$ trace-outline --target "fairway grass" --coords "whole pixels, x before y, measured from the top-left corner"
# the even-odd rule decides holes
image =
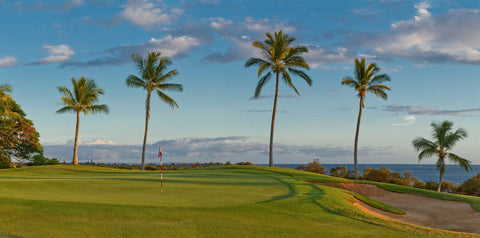
[[[145,172],[85,166],[58,165],[0,170],[0,237],[470,237],[480,237],[472,234],[436,230],[378,218],[362,212],[351,203],[356,200],[352,194],[336,188],[305,183],[304,181],[347,181],[341,179],[293,170],[255,166],[238,166],[176,171],[165,171],[164,176],[164,193],[160,192],[160,174],[156,172]]]

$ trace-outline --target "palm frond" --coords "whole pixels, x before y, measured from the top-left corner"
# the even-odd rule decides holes
[[[257,84],[255,91],[254,97],[257,98],[258,98],[264,85],[269,81],[273,73],[269,72],[260,79]]]
[[[297,89],[294,85],[292,81],[290,76],[287,71],[283,71],[285,72],[282,72],[282,78],[283,78],[285,83],[295,91],[297,95],[301,95],[300,94]]]
[[[348,77],[343,78],[341,82],[342,85],[345,85],[353,88],[356,89],[360,86],[359,83],[352,78],[347,76]]]
[[[387,74],[381,74],[379,75],[375,75],[372,79],[369,84],[372,85],[377,85],[381,84],[385,82],[391,81],[390,75],[389,77]]]
[[[172,70],[166,73],[167,74],[162,75],[161,74],[161,71],[158,75],[161,75],[161,76],[159,76],[159,80],[157,81],[158,83],[167,81],[171,80],[176,76],[178,75],[178,71],[176,70]]]
[[[288,68],[288,71],[295,75],[296,75],[305,80],[308,85],[311,86],[313,82],[312,81],[308,74],[307,75],[304,71],[295,69],[293,68]]]
[[[437,149],[438,147],[438,145],[436,143],[422,137],[417,137],[412,141],[412,145],[417,152],[421,150],[430,149]]]
[[[377,85],[370,87],[366,90],[373,93],[377,96],[385,100],[387,100],[388,96],[384,89],[389,90],[391,89],[384,85]]]
[[[129,75],[126,80],[126,83],[128,87],[137,88],[137,87],[141,87],[145,88],[146,87],[146,83],[143,79],[136,77],[138,76],[133,75]]]
[[[157,89],[162,90],[175,91],[179,92],[183,92],[183,85],[179,84],[159,84],[161,85],[157,86]]]
[[[455,146],[457,142],[467,137],[468,135],[466,130],[462,128],[460,128],[455,131],[455,132],[447,134],[444,141],[444,148],[445,146],[446,150],[450,150]]]
[[[87,106],[85,107],[86,111],[86,115],[89,112],[93,113],[91,114],[102,113],[109,113],[109,107],[107,105],[103,104],[99,105],[93,105]]]
[[[66,106],[64,107],[63,107],[56,111],[56,113],[67,113],[67,112],[71,113],[76,112],[75,108],[74,107]]]
[[[468,160],[461,157],[457,155],[452,153],[448,153],[448,156],[449,160],[457,164],[461,167],[466,171],[467,171],[468,173],[471,168],[471,161]]]
[[[249,67],[255,65],[261,65],[265,64],[270,65],[272,64],[263,59],[259,58],[251,58],[247,60],[245,64],[245,67]]]
[[[156,90],[157,93],[161,100],[165,103],[169,105],[173,108],[177,108],[179,107],[177,103],[172,98],[165,94],[161,91],[160,90]]]

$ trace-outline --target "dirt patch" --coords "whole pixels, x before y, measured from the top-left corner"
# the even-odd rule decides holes
[[[480,234],[480,212],[475,211],[469,203],[454,201],[449,201],[430,198],[418,195],[392,192],[383,189],[371,184],[349,183],[317,182],[312,183],[336,187],[348,190],[398,208],[404,210],[407,214],[401,215],[394,214],[377,209],[363,203],[361,203],[355,205],[364,211],[386,219],[391,219],[432,228]]]

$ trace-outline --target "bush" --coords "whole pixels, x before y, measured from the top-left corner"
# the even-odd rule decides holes
[[[480,196],[480,173],[477,173],[477,175],[467,180],[458,187],[457,192],[460,193],[470,195]]]
[[[237,165],[254,165],[252,163],[247,161],[248,162],[241,162],[235,164]]]
[[[423,183],[419,181],[416,177],[412,176],[411,172],[407,171],[404,172],[403,175],[399,172],[393,172],[384,166],[379,169],[373,168],[364,168],[363,179],[371,181],[390,183],[395,184],[412,187],[416,185],[419,186],[423,186]]]
[[[338,166],[334,168],[331,168],[330,171],[330,176],[340,177],[345,178],[348,176],[348,171],[345,166]]]
[[[10,168],[11,166],[10,158],[8,156],[4,156],[0,155],[0,169],[5,168]]]
[[[58,159],[56,158],[49,159],[49,158],[44,157],[44,155],[40,153],[35,155],[30,159],[32,164],[32,165],[36,166],[41,165],[54,165],[59,163]]]
[[[301,165],[296,168],[298,170],[300,170],[312,172],[322,174],[326,174],[326,168],[321,165],[320,164],[319,159],[314,159],[312,163],[311,161],[308,165]]]
[[[442,192],[455,193],[456,190],[458,185],[457,185],[452,182],[445,180],[443,182],[442,180],[441,190]],[[437,191],[438,187],[438,183],[434,181],[431,181],[426,183],[424,188],[430,190]]]
[[[430,181],[425,184],[425,189],[433,190],[436,191],[438,187],[438,183],[434,181]]]

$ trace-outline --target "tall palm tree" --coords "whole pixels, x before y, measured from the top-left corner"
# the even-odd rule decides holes
[[[471,167],[471,161],[464,159],[457,155],[450,152],[456,144],[459,141],[467,137],[466,129],[460,128],[453,132],[453,123],[449,121],[444,121],[441,123],[432,122],[431,125],[433,129],[432,135],[434,140],[432,141],[426,139],[422,137],[415,138],[412,142],[414,149],[419,152],[418,159],[419,162],[425,158],[437,155],[438,159],[436,165],[437,169],[440,173],[437,191],[440,192],[441,189],[442,177],[445,172],[445,158],[448,158],[452,162],[459,164],[459,166],[468,172]]]
[[[145,59],[140,55],[136,54],[132,55],[132,59],[136,64],[139,71],[138,73],[140,77],[133,75],[129,75],[126,81],[128,87],[138,88],[139,87],[147,91],[146,103],[145,104],[146,109],[145,130],[143,144],[141,169],[145,170],[145,151],[147,138],[149,118],[150,116],[150,100],[152,92],[156,92],[161,100],[173,108],[178,108],[178,104],[170,97],[163,92],[166,90],[183,92],[183,86],[180,84],[165,83],[171,80],[178,74],[177,70],[171,70],[167,72],[167,67],[172,64],[171,60],[166,57],[161,57],[161,52],[148,52]]]
[[[245,64],[245,67],[249,67],[254,65],[258,65],[258,76],[260,79],[257,84],[255,91],[255,98],[258,98],[263,87],[271,78],[273,73],[275,75],[276,81],[274,100],[271,125],[269,155],[269,166],[273,166],[273,140],[275,119],[278,95],[279,81],[280,76],[282,77],[283,81],[299,95],[299,93],[292,81],[290,74],[296,75],[305,80],[308,85],[312,86],[312,81],[308,75],[301,69],[309,70],[309,66],[301,55],[303,53],[307,53],[308,49],[303,46],[291,46],[291,43],[296,39],[286,34],[283,34],[281,30],[273,34],[266,32],[267,39],[262,42],[258,41],[253,42],[252,45],[257,48],[260,49],[262,57],[260,58],[249,58]],[[261,74],[267,71],[269,72],[260,78]]]
[[[59,113],[63,113],[70,112],[76,113],[77,118],[74,145],[73,159],[72,163],[77,166],[78,162],[77,151],[78,141],[78,137],[80,118],[80,113],[83,112],[85,116],[92,112],[92,114],[99,113],[108,113],[109,109],[107,105],[103,104],[94,104],[99,101],[98,96],[104,94],[103,89],[98,87],[94,81],[95,80],[87,79],[82,76],[78,81],[72,77],[71,80],[73,88],[71,90],[65,87],[57,87],[58,91],[62,94],[61,100],[64,106],[60,109],[55,112]]]
[[[364,107],[364,100],[367,92],[370,92],[383,99],[387,101],[387,94],[384,90],[391,90],[388,86],[381,84],[385,82],[390,81],[390,77],[386,74],[379,74],[380,68],[374,63],[370,63],[367,67],[364,57],[360,61],[357,57],[354,62],[355,64],[354,75],[355,73],[355,78],[349,77],[348,76],[343,78],[341,84],[354,88],[355,91],[358,92],[358,97],[360,98],[359,111],[357,122],[354,146],[354,157],[355,177],[358,181],[359,176],[358,169],[357,155],[358,147],[358,140],[360,123],[362,114],[362,110]]]

